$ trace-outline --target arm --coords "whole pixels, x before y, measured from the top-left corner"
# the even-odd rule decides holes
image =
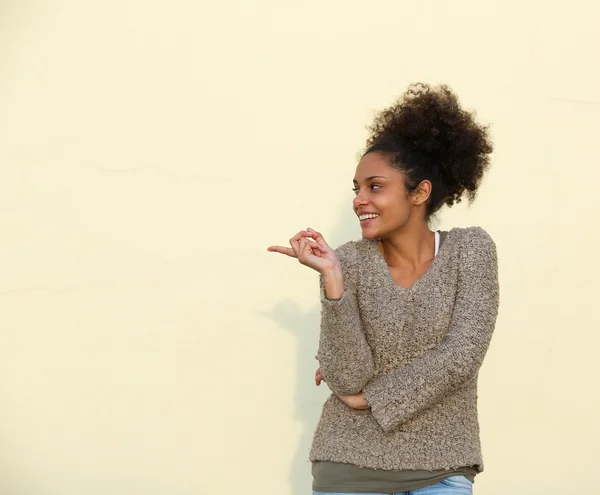
[[[371,350],[368,344],[362,327],[356,295],[356,254],[354,244],[349,243],[342,246],[335,251],[341,265],[343,276],[343,293],[339,299],[329,299],[326,289],[332,285],[325,277],[320,276],[321,298],[321,327],[318,356],[321,372],[330,389],[337,395],[350,395],[360,392],[373,376],[373,362]]]
[[[468,243],[461,254],[457,294],[449,329],[443,341],[436,347],[408,365],[395,371],[378,376],[364,388],[365,397],[375,418],[385,431],[389,431],[441,400],[444,396],[473,378],[479,370],[489,345],[497,317],[499,297],[496,248],[494,242],[483,229],[475,229],[468,239]]]

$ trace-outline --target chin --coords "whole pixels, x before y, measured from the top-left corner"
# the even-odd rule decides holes
[[[380,238],[379,237],[375,231],[363,230],[362,231],[362,238],[365,239],[371,240],[376,239]]]

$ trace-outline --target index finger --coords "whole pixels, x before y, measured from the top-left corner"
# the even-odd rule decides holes
[[[266,249],[270,252],[275,252],[279,253],[292,257],[296,258],[296,256],[292,248],[290,248],[279,246],[271,246]]]

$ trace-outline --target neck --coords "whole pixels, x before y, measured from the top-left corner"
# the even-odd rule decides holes
[[[383,252],[386,262],[390,266],[404,266],[417,267],[432,260],[435,256],[435,236],[426,223],[412,226],[408,225],[401,231],[397,232],[382,240]]]

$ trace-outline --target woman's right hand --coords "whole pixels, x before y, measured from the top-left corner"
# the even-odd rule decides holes
[[[323,382],[325,381],[320,369],[321,368],[318,368],[315,374],[315,384],[318,386]]]
[[[318,387],[321,383],[321,382],[325,382],[325,380],[321,372],[320,367],[316,370],[315,375],[315,383]],[[315,358],[318,362],[318,355],[315,355]]]
[[[291,248],[280,246],[270,246],[267,251],[283,254],[297,259],[300,263],[313,269],[323,275],[329,272],[333,272],[341,267],[335,252],[326,242],[322,235],[310,228],[305,231],[301,231],[289,240]]]

